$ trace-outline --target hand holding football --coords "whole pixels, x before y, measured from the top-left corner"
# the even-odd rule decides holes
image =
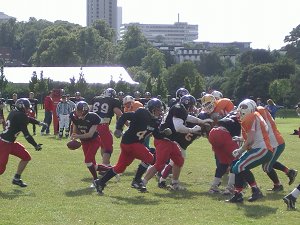
[[[75,150],[81,147],[81,142],[73,139],[74,140],[72,140],[67,143],[67,147],[71,150]]]

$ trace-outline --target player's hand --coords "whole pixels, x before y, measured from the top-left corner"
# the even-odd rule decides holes
[[[244,151],[242,148],[237,148],[239,149],[235,149],[232,153],[232,156],[235,157],[235,158],[240,156],[240,154],[241,156]]]
[[[42,144],[37,144],[35,147],[36,152],[37,151],[41,151],[42,149]]]
[[[197,125],[192,128],[190,128],[191,133],[196,134],[202,135],[201,134],[201,130],[202,130],[201,126]]]
[[[39,126],[44,126],[48,127],[48,124],[44,122],[39,122]]]
[[[114,135],[117,139],[118,138],[122,137],[123,133],[122,134],[122,130],[117,129],[114,131]]]
[[[238,142],[242,142],[245,140],[240,136],[234,136],[232,139],[233,141]]]
[[[170,136],[172,134],[172,130],[169,128],[167,128],[163,130],[162,129],[161,133],[167,136]]]

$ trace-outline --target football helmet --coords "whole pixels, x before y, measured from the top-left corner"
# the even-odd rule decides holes
[[[75,91],[75,96],[81,96],[81,94],[78,90],[76,93]]]
[[[115,98],[116,96],[116,91],[112,88],[107,88],[104,92],[104,97],[108,97]]]
[[[124,105],[128,103],[129,102],[134,102],[134,98],[132,96],[128,95],[123,98],[123,103]]]
[[[86,115],[89,111],[89,106],[87,102],[83,101],[80,101],[76,103],[75,112],[76,110],[76,115],[82,117]]]
[[[30,101],[26,98],[22,98],[18,99],[15,103],[15,107],[17,111],[25,112],[25,113],[29,110],[31,110],[31,106],[32,108]]]
[[[211,114],[214,110],[216,105],[216,101],[215,97],[211,94],[206,94],[201,98],[201,102],[203,111],[209,114]]]
[[[147,98],[151,98],[151,93],[149,92],[145,92],[144,97]]]
[[[180,102],[183,106],[184,104],[184,106],[187,111],[191,111],[193,110],[196,103],[196,99],[191,95],[188,94],[183,96],[180,98]]]
[[[243,121],[245,117],[249,114],[250,114],[256,111],[257,105],[254,100],[248,99],[246,99],[242,101],[238,106],[237,110],[237,114],[241,122],[242,121]]]
[[[176,92],[176,98],[180,99],[181,97],[185,95],[189,95],[189,91],[187,89],[183,88],[179,88]]]
[[[219,91],[215,90],[210,93],[215,97],[216,100],[222,99],[220,98],[223,98],[223,94]]]
[[[135,91],[134,94],[135,99],[136,98],[140,98],[141,97],[141,93],[139,91]]]
[[[163,105],[161,101],[162,100],[160,100],[156,98],[153,98],[149,100],[146,105],[145,108],[146,109],[151,113],[153,117],[157,118],[161,117],[163,110]]]
[[[124,97],[125,96],[124,92],[120,91],[119,93],[118,91],[118,97]]]

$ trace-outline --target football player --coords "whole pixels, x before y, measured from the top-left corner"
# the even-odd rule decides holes
[[[295,204],[297,199],[300,194],[300,183],[296,188],[292,189],[294,190],[287,195],[286,196],[285,195],[283,199],[287,206],[287,209],[294,209],[292,210],[296,209],[296,208]]]
[[[38,101],[35,97],[34,99],[34,93],[32,92],[29,93],[29,97],[28,99],[30,102],[32,107],[30,111],[29,116],[33,118],[37,118],[38,116],[38,111],[37,107],[38,105]],[[33,124],[33,135],[36,135],[36,126],[37,125]]]
[[[88,104],[84,101],[78,101],[76,105],[75,111],[70,114],[70,118],[72,122],[73,126],[72,134],[71,135],[71,139],[80,139],[82,147],[84,154],[84,161],[87,167],[92,175],[93,179],[93,183],[97,191],[98,191],[97,181],[98,179],[96,171],[104,171],[108,169],[108,167],[101,165],[96,163],[95,156],[100,146],[101,142],[99,135],[97,131],[97,127],[101,120],[97,114],[93,112],[89,112],[89,108]]]
[[[190,92],[186,89],[184,88],[181,88],[177,89],[176,93],[176,97],[171,99],[170,100],[168,104],[169,109],[170,108],[174,105],[179,102],[181,97],[185,95],[188,95],[189,93]]]
[[[146,108],[140,108],[134,112],[128,112],[123,114],[119,119],[116,124],[116,129],[114,135],[118,138],[122,137],[121,144],[120,143],[121,151],[118,161],[115,166],[108,171],[100,180],[98,185],[101,187],[99,193],[101,193],[105,186],[108,181],[113,177],[120,173],[123,173],[128,166],[132,163],[134,159],[139,159],[144,163],[148,165],[154,163],[154,156],[144,144],[145,138],[153,133],[158,133],[158,128],[163,108],[161,101],[155,98],[149,101]],[[130,121],[129,127],[123,135],[123,128],[126,122],[126,121]],[[142,182],[140,182],[138,189],[143,192],[145,189]]]
[[[279,162],[277,161],[280,156],[284,150],[285,148],[285,142],[275,123],[274,119],[270,113],[265,107],[259,106],[258,105],[257,110],[259,112],[266,122],[268,126],[268,132],[270,140],[270,143],[273,148],[273,155],[271,160],[267,163],[263,169],[267,174],[274,184],[272,189],[267,189],[270,191],[281,191],[283,190],[283,186],[280,182],[276,172],[274,169],[280,170],[286,174],[288,176],[289,180],[289,185],[291,185],[294,181],[297,175],[297,170],[291,169],[288,168]]]
[[[15,104],[18,98],[17,94],[15,93],[13,93],[12,98],[13,99],[7,99],[6,103],[7,109],[9,112],[13,110],[14,108],[15,110]]]
[[[23,145],[16,141],[17,136],[21,132],[23,133],[26,140],[34,147],[36,151],[40,151],[42,148],[42,144],[37,144],[33,137],[30,134],[27,127],[28,123],[32,123],[41,125],[45,125],[43,123],[38,121],[33,118],[28,117],[27,114],[31,108],[31,104],[27,98],[19,98],[15,103],[15,110],[12,110],[7,117],[5,130],[0,134],[0,175],[4,173],[9,159],[9,155],[13,155],[21,159],[18,165],[16,173],[12,181],[12,184],[17,185],[21,187],[27,187],[27,184],[21,179],[21,175],[26,167],[28,163],[31,159],[30,155]]]
[[[252,202],[263,197],[263,195],[256,183],[254,176],[250,170],[260,165],[264,165],[269,162],[272,157],[273,149],[270,143],[268,132],[268,127],[265,121],[261,115],[256,110],[257,105],[253,100],[249,99],[244,99],[239,105],[237,109],[238,114],[237,115],[241,123],[242,132],[242,136],[244,141],[241,147],[233,151],[232,156],[240,158],[233,164],[232,171],[235,175],[235,188],[233,197],[226,202],[235,203],[243,202],[243,194],[242,194],[244,182],[245,180],[251,187],[252,195],[247,201]]]
[[[5,127],[5,121],[4,112],[5,104],[5,100],[4,98],[0,98],[0,122],[2,125],[4,131]]]
[[[172,133],[168,135],[157,136],[153,135],[154,137],[154,143],[156,150],[156,161],[154,165],[148,169],[143,180],[143,184],[146,185],[151,178],[158,172],[161,172],[165,166],[165,163],[170,159],[174,162],[173,169],[172,168],[173,174],[172,181],[170,187],[171,189],[176,190],[180,190],[184,189],[179,183],[180,171],[184,163],[184,159],[181,152],[180,148],[176,141],[179,139],[182,133],[187,134],[201,134],[201,127],[198,125],[203,125],[208,121],[202,120],[189,114],[189,111],[193,109],[196,101],[194,97],[190,95],[185,95],[181,97],[180,102],[176,104],[171,107],[168,113],[161,123],[160,128],[162,132],[169,129]],[[195,126],[190,128],[185,125],[186,122],[190,122],[196,124],[200,124]]]
[[[81,96],[81,94],[78,90],[76,93],[75,91],[75,96],[69,98],[69,100],[74,102],[75,104],[80,101],[85,101],[85,98]]]
[[[113,116],[116,114],[117,117],[120,117],[122,115],[121,106],[120,102],[115,98],[116,96],[116,91],[112,88],[108,88],[104,91],[103,96],[95,96],[92,100],[92,111],[96,113],[101,119],[101,120],[97,128],[98,131],[101,139],[101,147],[102,163],[105,165],[110,166],[110,161],[111,155],[113,151],[113,138],[111,133],[109,129],[109,126],[111,122]]]

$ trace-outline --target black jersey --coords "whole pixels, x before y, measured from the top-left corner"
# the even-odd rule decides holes
[[[180,147],[186,150],[189,145],[193,143],[192,142],[196,139],[201,136],[201,135],[190,133],[178,133],[176,142],[180,145]],[[189,127],[190,128],[195,127],[193,126],[197,125],[192,123],[186,122],[185,126]]]
[[[22,132],[26,138],[26,136],[30,136],[27,126],[29,122],[29,119],[25,113],[20,111],[11,111],[8,116],[6,121],[6,125],[5,129],[0,135],[1,139],[2,139],[5,141],[13,143],[16,139],[20,132]]]
[[[160,129],[161,131],[167,128],[169,128],[172,130],[172,134],[171,135],[166,137],[167,138],[174,141],[178,141],[179,138],[180,140],[180,135],[182,135],[181,133],[177,132],[176,132],[173,121],[173,117],[179,118],[183,120],[185,124],[186,118],[187,120],[188,113],[184,106],[181,104],[178,103],[173,106],[170,109],[168,113],[162,122]]]
[[[70,97],[69,100],[70,100],[76,104],[77,102],[81,101],[85,101],[85,98],[81,97],[77,98],[78,97]]]
[[[114,108],[119,108],[121,111],[121,105],[119,100],[114,98],[109,97],[95,96],[92,101],[92,111],[96,113],[100,116],[102,124],[103,123],[110,123],[111,120],[114,115]]]
[[[171,98],[168,104],[169,109],[170,108],[179,102],[179,99],[175,98]]]
[[[91,112],[88,112],[83,119],[78,118],[75,114],[75,112],[73,112],[70,114],[70,118],[73,123],[76,127],[79,133],[79,134],[83,134],[88,133],[90,129],[93,125],[97,125],[99,124],[101,120],[99,116],[95,113]],[[87,140],[90,140],[95,138],[98,136],[98,132],[96,131],[91,138],[85,139],[80,139],[85,141]]]
[[[37,110],[38,100],[34,98],[32,99],[28,98],[29,102],[30,101],[32,108],[31,108],[36,114],[37,116],[38,108]]]
[[[228,115],[218,121],[217,125],[220,126],[225,127],[230,133],[232,137],[236,136],[240,136],[241,132],[241,126],[237,118],[236,113],[229,113]]]
[[[15,102],[17,102],[13,99],[7,99],[6,103],[9,105],[9,110],[11,111],[15,109]]]
[[[145,139],[145,138],[152,134],[156,136],[157,133],[158,135],[159,130],[160,120],[153,117],[152,116],[149,111],[143,108],[139,108],[134,112],[128,112],[123,114],[118,120],[116,125],[116,129],[122,130],[124,125],[126,121],[130,121],[130,125],[129,127],[125,132],[122,138],[122,143],[127,144],[138,143],[136,142],[143,143]]]

